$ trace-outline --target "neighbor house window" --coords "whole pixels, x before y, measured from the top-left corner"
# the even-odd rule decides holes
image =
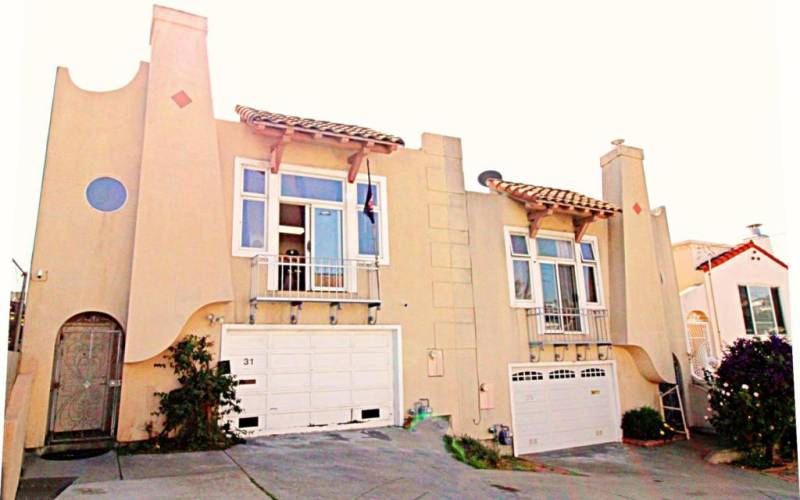
[[[579,246],[581,255],[582,269],[584,286],[585,300],[587,304],[597,304],[600,302],[599,295],[598,274],[596,254],[594,244],[590,242],[581,242]]]
[[[786,332],[780,297],[779,288],[755,285],[739,285],[739,292],[746,334],[768,335],[773,334],[785,334]]]

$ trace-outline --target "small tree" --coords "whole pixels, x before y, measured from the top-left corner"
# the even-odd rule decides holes
[[[218,367],[211,367],[212,356],[209,349],[213,344],[204,337],[189,335],[175,345],[170,347],[166,356],[169,361],[169,365],[177,376],[180,387],[168,392],[155,392],[159,400],[159,409],[152,415],[164,417],[164,428],[155,438],[156,442],[161,445],[171,439],[173,448],[186,450],[217,449],[224,448],[241,441],[241,434],[227,422],[221,423],[222,418],[232,413],[240,413],[241,409],[235,391],[238,382],[231,375],[220,373]]]
[[[720,435],[730,440],[734,447],[746,453],[752,463],[772,464],[779,461],[783,450],[793,449],[795,430],[795,414],[792,357],[791,345],[781,337],[773,336],[767,339],[738,339],[726,351],[719,367],[714,375],[706,370],[705,377],[710,386],[708,394],[711,423]]]

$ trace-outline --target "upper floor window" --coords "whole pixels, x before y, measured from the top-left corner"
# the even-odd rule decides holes
[[[386,204],[386,178],[372,175],[372,197],[374,222],[362,211],[369,188],[366,175],[359,175],[355,183],[346,182],[347,171],[306,167],[284,164],[279,174],[270,174],[268,162],[237,158],[234,179],[234,199],[233,252],[234,256],[249,257],[259,254],[289,257],[293,262],[323,264],[329,267],[336,266],[341,275],[345,260],[379,258],[381,264],[388,264],[388,227]]]
[[[580,308],[585,307],[598,307],[602,305],[600,273],[596,237],[587,236],[577,245],[571,233],[562,233],[540,230],[538,238],[530,239],[524,228],[506,228],[507,265],[510,280],[509,287],[512,305],[516,307],[542,307],[546,316],[547,328],[556,331],[582,331]]]
[[[759,335],[780,334],[785,334],[786,332],[780,297],[779,288],[755,285],[739,285],[739,292],[746,333]]]

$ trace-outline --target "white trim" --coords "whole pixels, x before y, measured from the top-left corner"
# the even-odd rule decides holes
[[[583,283],[584,295],[584,304],[587,309],[605,309],[605,304],[603,287],[601,263],[599,251],[599,241],[596,235],[585,235],[580,242],[576,242],[577,259],[581,268],[580,278]],[[586,288],[586,284],[583,280],[583,265],[589,265],[594,267],[595,271],[596,290],[598,301],[593,303],[588,302],[585,296]],[[584,262],[580,250],[580,243],[588,243],[592,245],[594,256],[594,261],[590,261]]]
[[[521,368],[542,368],[549,369],[555,367],[565,368],[592,365],[609,365],[611,368],[614,403],[613,405],[614,417],[616,424],[621,424],[622,412],[621,413],[620,391],[616,360],[605,360],[603,361],[550,362],[534,363],[509,363],[507,372],[508,374],[506,381],[508,385],[508,391],[511,413],[512,435],[516,435],[516,424],[512,381],[511,381],[513,370]],[[619,442],[622,440],[622,431],[620,425],[615,425],[615,432],[614,441]],[[512,439],[513,451],[513,455],[518,457],[517,444],[517,439]]]
[[[375,325],[355,325],[339,324],[335,325],[313,324],[294,325],[274,324],[222,324],[221,329],[218,356],[218,362],[222,357],[225,334],[230,331],[318,331],[322,332],[339,331],[355,331],[359,332],[380,331],[392,331],[393,349],[393,361],[395,366],[394,375],[395,392],[394,399],[393,423],[397,426],[403,426],[405,411],[403,382],[402,326],[397,324]],[[344,427],[348,429],[375,427],[369,423]],[[270,434],[280,434],[295,433],[299,431],[289,431],[283,432],[279,431]],[[326,426],[325,431],[333,430],[335,426]]]

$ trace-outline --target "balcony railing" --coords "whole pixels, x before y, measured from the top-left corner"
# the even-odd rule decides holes
[[[275,255],[257,255],[251,259],[251,301],[294,302],[353,302],[373,304],[380,304],[380,292],[379,267],[377,262],[359,259],[315,258],[303,256]]]
[[[607,322],[607,311],[603,309],[573,308],[556,308],[547,306],[528,309],[528,322],[531,344],[611,344]]]

